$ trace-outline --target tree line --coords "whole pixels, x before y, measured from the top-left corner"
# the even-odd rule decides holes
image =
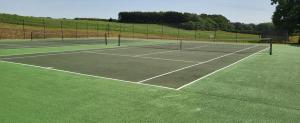
[[[119,15],[119,21],[125,23],[144,23],[163,24],[189,30],[206,30],[210,31],[215,30],[220,30],[234,32],[249,33],[254,34],[258,34],[264,31],[268,31],[274,29],[274,27],[272,23],[253,24],[247,24],[236,22],[237,23],[232,22],[224,16],[222,15],[213,15],[203,14],[185,13],[170,11],[166,12],[120,12]]]
[[[300,0],[270,0],[272,1],[271,5],[276,5],[276,9],[273,15],[272,19],[274,24],[276,28],[281,29],[288,30],[290,34],[291,33],[300,32]]]
[[[274,5],[276,5],[276,9],[273,15],[272,19],[274,24],[277,30],[278,29],[283,30],[287,30],[289,34],[298,34],[300,38],[300,1],[300,0],[271,0],[271,4]],[[298,40],[299,45],[300,43],[300,39],[299,37]]]

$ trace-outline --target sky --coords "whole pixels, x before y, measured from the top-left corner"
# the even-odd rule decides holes
[[[6,13],[30,16],[61,18],[89,17],[98,18],[118,18],[118,13],[122,11],[170,11],[187,12],[200,14],[204,13],[207,14],[220,14],[225,16],[232,22],[254,23],[256,24],[266,22],[271,22],[272,15],[275,10],[275,6],[271,6],[270,1],[272,0],[0,0],[0,13]]]

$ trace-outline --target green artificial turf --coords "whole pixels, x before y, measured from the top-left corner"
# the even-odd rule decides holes
[[[300,86],[299,82],[300,78],[300,51],[299,47],[286,45],[275,45],[274,50],[274,55],[258,54],[235,65],[219,72],[207,78],[193,84],[179,91],[109,80],[78,75],[56,71],[8,63],[0,61],[0,123],[18,122],[23,123],[52,123],[56,122],[89,123],[100,122],[111,123],[128,122],[132,123],[137,122],[152,122],[171,123],[180,122],[184,123],[203,122],[209,122],[213,123],[220,122],[268,122],[272,123],[279,122],[300,122]]]

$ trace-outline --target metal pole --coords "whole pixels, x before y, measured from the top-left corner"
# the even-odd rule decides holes
[[[196,25],[194,38],[195,38],[196,41],[197,39],[197,28],[198,30],[197,26],[198,25]]]
[[[162,36],[161,34],[161,39],[163,39],[164,35],[164,25],[162,24],[161,30]]]
[[[235,35],[236,43],[238,43],[238,33],[237,30],[235,34],[237,35]]]
[[[134,23],[133,25],[132,23],[132,37],[134,40],[135,36]]]
[[[298,35],[298,44],[300,44],[300,35]]]
[[[2,31],[0,29],[0,41],[2,38]]]
[[[147,24],[147,39],[149,39],[149,24]]]
[[[119,29],[119,33],[121,36],[122,32],[122,24],[120,22]]]
[[[25,30],[25,20],[23,18],[22,22],[22,26],[23,34],[23,39],[27,38],[26,37]]]
[[[108,35],[106,36],[110,37],[110,23],[108,23],[107,28],[107,33]]]
[[[273,53],[273,41],[274,40],[270,39],[270,55],[274,54]]]
[[[31,42],[33,39],[33,31],[32,33],[31,31],[30,36]]]
[[[61,26],[60,24],[61,28],[61,40],[64,40],[64,36],[63,27],[63,21],[61,21]]]
[[[179,40],[180,33],[179,24],[177,27],[177,32],[178,30],[177,35],[177,40]]]
[[[86,29],[87,38],[89,38],[89,24],[87,22],[86,27],[87,31]]]
[[[107,34],[106,32],[104,36],[105,38],[105,43],[107,46],[108,43],[107,38]]]
[[[214,32],[214,43],[216,41],[217,31],[216,29]]]
[[[78,35],[78,23],[76,21],[75,28],[75,35],[77,41]]]
[[[287,30],[286,33],[286,40],[287,38],[286,43],[290,42],[289,36],[289,32]]]
[[[118,38],[118,46],[120,46],[120,41],[121,43],[120,39],[121,41],[121,35],[119,33]]]
[[[46,30],[45,19],[43,19],[43,34],[45,40],[46,38]]]
[[[180,50],[182,50],[182,40],[180,40]]]
[[[97,36],[99,39],[99,24],[97,22]]]

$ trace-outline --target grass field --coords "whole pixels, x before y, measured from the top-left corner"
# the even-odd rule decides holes
[[[299,40],[300,36],[290,36],[289,40],[290,40],[291,43],[300,43]]]
[[[0,122],[4,123],[9,122],[35,123],[72,122],[74,123],[89,122],[162,122],[166,123],[183,122],[268,122],[272,123],[277,122],[296,122],[300,121],[300,103],[299,78],[300,68],[299,47],[290,45],[274,45],[274,55],[270,56],[265,54],[257,54],[235,65],[216,73],[209,77],[195,83],[179,91],[134,84],[111,80],[92,77],[27,66],[0,61],[0,101]],[[85,49],[104,48],[102,45],[85,45],[83,46],[73,46],[17,49],[0,49],[0,56],[64,51],[81,50]]]
[[[121,33],[123,37],[147,38],[147,32],[148,34],[148,38],[153,38],[175,39],[179,38],[186,39],[195,39],[199,40],[204,39],[209,39],[216,32],[212,31],[203,31],[199,30],[195,32],[195,30],[187,30],[179,29],[172,27],[168,26],[164,26],[156,24],[138,24],[124,23],[101,21],[89,21],[83,20],[61,19],[57,19],[37,17],[18,16],[16,15],[0,14],[0,39],[8,39],[6,38],[14,39],[19,38],[24,38],[23,26],[23,19],[25,24],[24,28],[25,32],[25,38],[30,38],[30,32],[43,33],[44,31],[44,24],[45,26],[45,32],[51,34],[55,34],[56,37],[60,37],[61,29],[61,22],[63,22],[63,29],[66,36],[74,36],[76,29],[76,25],[77,23],[78,34],[86,37],[88,34],[90,37],[97,36],[98,32],[102,36],[107,33],[114,37]],[[228,32],[222,31],[217,31],[216,38],[223,39],[229,39],[240,38],[247,38],[249,39],[258,38],[258,35],[247,34],[235,33]]]

